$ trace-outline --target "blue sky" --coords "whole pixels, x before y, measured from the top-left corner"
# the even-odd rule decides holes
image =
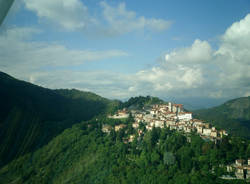
[[[125,1],[71,0],[20,0],[15,2],[1,28],[0,37],[0,70],[21,79],[50,88],[75,88],[94,92],[105,97],[123,99],[138,95],[152,95],[167,99],[168,98],[180,99],[187,98],[196,98],[226,99],[250,95],[250,76],[249,72],[250,60],[250,1],[246,0],[235,1],[231,0],[215,0],[205,1],[191,0],[187,1],[181,0],[136,1],[130,0]]]

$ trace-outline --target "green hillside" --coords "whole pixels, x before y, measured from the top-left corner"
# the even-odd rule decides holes
[[[217,126],[227,130],[231,133],[238,136],[242,136],[248,138],[250,138],[250,97],[241,97],[243,98],[239,98],[232,100],[231,100],[219,106],[213,108],[194,111],[196,117],[209,121],[213,124]]]
[[[96,103],[101,102],[106,105],[104,109],[97,109],[100,110],[100,114],[104,113],[103,112],[107,113],[116,111],[120,106],[121,106],[122,102],[118,100],[110,100],[102,97],[91,92],[86,92],[80,91],[76,89],[58,89],[53,91],[67,98],[69,98],[73,100],[79,104],[84,105],[84,103],[89,102],[94,102]],[[97,108],[99,108],[98,105]]]
[[[0,167],[13,159],[28,152],[33,151],[48,143],[50,140],[61,132],[66,128],[70,127],[74,124],[84,120],[88,120],[98,115],[112,110],[118,103],[111,101],[89,92],[83,92],[75,90],[52,90],[44,88],[22,81],[16,79],[4,73],[0,72],[0,154]]]
[[[141,108],[149,106],[155,104],[163,104],[164,102],[164,101],[156,97],[146,96],[147,97],[141,96],[137,96],[139,97],[132,97],[127,101],[122,104],[123,109],[124,108],[128,108],[133,109],[133,108],[137,109],[141,109]]]
[[[156,128],[148,132],[144,132],[144,139],[135,139],[132,143],[126,144],[122,140],[135,132],[131,127],[131,122],[127,122],[128,127],[118,132],[112,131],[109,135],[101,132],[101,125],[109,122],[93,120],[74,125],[72,128],[66,130],[51,141],[47,145],[32,153],[25,154],[4,167],[0,169],[0,183],[10,183],[15,184],[24,183],[36,183],[43,184],[47,183],[58,184],[66,183],[107,184],[127,183],[144,184],[158,183],[181,184],[238,183],[244,183],[244,181],[227,181],[219,179],[219,176],[224,173],[225,169],[219,166],[230,162],[237,158],[247,158],[250,154],[250,147],[239,139],[234,139],[230,142],[227,138],[218,144],[203,141],[200,137],[195,135],[191,136],[191,143],[187,141],[186,137],[179,133],[165,128],[164,129]],[[210,173],[212,168],[215,170],[214,174]]]
[[[18,80],[4,73],[0,73],[0,183],[26,184],[35,183],[43,184],[82,183],[98,184],[137,183],[141,184],[162,183],[177,184],[242,183],[246,181],[234,180],[223,180],[219,177],[226,173],[226,166],[239,158],[246,160],[250,157],[250,146],[249,141],[236,137],[225,137],[216,143],[204,140],[195,134],[190,134],[187,138],[182,132],[172,131],[167,128],[154,128],[148,132],[143,124],[139,124],[139,131],[133,128],[132,124],[134,121],[132,117],[120,120],[107,118],[106,115],[115,111],[119,108],[145,108],[153,104],[165,103],[156,97],[134,97],[123,103],[106,99],[90,92],[84,92],[74,89],[70,90],[66,89],[51,90]],[[217,125],[246,136],[250,119],[249,112],[249,97],[232,100],[216,108],[197,111],[195,116],[211,121]],[[113,128],[108,135],[102,132],[103,125],[108,125]],[[114,125],[124,124],[125,128],[114,132]],[[128,142],[131,135],[135,136],[132,142]]]

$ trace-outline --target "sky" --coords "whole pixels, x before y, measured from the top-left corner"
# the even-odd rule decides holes
[[[217,102],[228,99],[246,96],[250,96],[250,0],[244,0],[199,0],[191,0],[187,1],[181,0],[149,0],[141,1],[127,0],[123,1],[117,0],[108,0],[104,1],[90,0],[16,0],[10,10],[0,29],[0,70],[20,79],[45,87],[54,89],[61,88],[74,88],[85,91],[90,91],[111,99],[126,99],[133,96],[144,95],[156,96],[165,99],[189,99],[189,103],[198,99],[203,99],[203,103],[207,103],[207,99]]]

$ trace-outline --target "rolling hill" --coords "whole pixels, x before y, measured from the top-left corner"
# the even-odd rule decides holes
[[[84,92],[76,90],[53,90],[34,85],[14,78],[0,71],[0,151],[0,167],[12,160],[20,156],[37,149],[46,144],[54,137],[60,133],[66,128],[71,127],[73,124],[90,119],[101,114],[111,111],[118,103],[117,101],[112,101],[101,97],[95,94],[88,92]]]
[[[231,134],[244,137],[249,139],[250,137],[250,97],[241,97],[243,98],[239,98],[228,101],[221,105],[213,108],[198,110],[194,111],[194,115],[199,118],[204,120],[211,121],[211,123],[230,132]]]

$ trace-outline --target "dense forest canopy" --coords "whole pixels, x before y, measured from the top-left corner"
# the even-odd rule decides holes
[[[244,181],[226,181],[219,178],[225,171],[226,164],[234,162],[235,159],[240,158],[246,159],[250,157],[250,149],[249,142],[243,142],[238,138],[230,138],[226,137],[218,144],[211,142],[206,142],[196,135],[192,135],[190,142],[183,134],[167,129],[154,128],[152,131],[145,132],[143,138],[139,138],[137,133],[133,142],[126,144],[122,141],[132,133],[136,133],[131,126],[131,122],[127,122],[127,127],[117,132],[112,130],[109,135],[101,131],[102,125],[109,123],[109,119],[103,119],[99,121],[93,120],[74,125],[72,128],[66,130],[61,134],[56,137],[47,145],[33,153],[26,154],[2,168],[0,171],[0,183],[64,183],[115,183],[177,183],[181,184],[186,183],[244,183]]]
[[[132,108],[139,109],[137,108],[142,109],[144,107],[145,107],[155,104],[161,104],[165,103],[164,101],[156,97],[146,96],[147,97],[140,96],[138,97],[132,97],[127,101],[122,104],[122,107],[125,108],[129,108],[134,109]]]

